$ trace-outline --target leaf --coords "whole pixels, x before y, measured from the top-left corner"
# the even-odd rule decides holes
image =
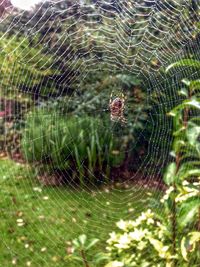
[[[200,109],[200,102],[195,99],[193,99],[189,101],[185,101],[185,105],[187,105]]]
[[[189,234],[190,240],[191,242],[189,243],[194,244],[196,242],[200,241],[200,232],[192,232],[190,233]]]
[[[101,262],[102,261],[108,261],[109,259],[109,255],[105,253],[100,253],[102,252],[98,253],[94,256],[94,260],[96,264],[97,262],[97,264]]]
[[[182,80],[182,82],[183,82],[190,87],[190,91],[192,91],[192,92],[196,90],[200,89],[200,79],[190,81],[186,79]]]
[[[186,171],[179,176],[180,179],[182,180],[186,179],[190,177],[193,177],[200,176],[200,169],[193,169]]]
[[[199,101],[195,100],[197,99],[194,99],[190,100],[185,100],[180,104],[178,105],[167,114],[170,115],[174,117],[178,115],[180,113],[178,112],[188,107],[189,106],[195,108],[200,109],[200,105]]]
[[[188,59],[183,59],[181,60],[171,64],[166,68],[166,72],[167,72],[173,68],[182,67],[187,67],[200,68],[200,61],[196,60]]]
[[[89,244],[86,248],[86,250],[88,250],[94,246],[97,245],[95,244],[99,242],[99,239],[92,239]]]
[[[76,261],[82,263],[83,261],[82,257],[78,256],[74,254],[71,254],[66,256],[65,255],[64,260],[68,262]]]
[[[189,143],[194,146],[198,140],[198,138],[200,135],[200,126],[199,126],[196,124],[192,122],[188,122],[188,127],[186,131],[186,133],[188,140]]]
[[[192,223],[194,219],[198,212],[198,210],[200,206],[200,200],[198,197],[197,199],[193,199],[187,202],[188,203],[184,203],[181,205],[180,212],[178,218],[179,225],[183,228],[187,226],[188,223]]]
[[[156,239],[150,237],[149,240],[151,244],[152,244],[159,254],[160,257],[163,258],[168,258],[170,255],[168,251],[169,247],[168,246],[164,246],[164,244],[160,241]]]
[[[149,238],[150,243],[151,243],[158,252],[162,250],[161,249],[163,248],[163,243],[158,240],[153,238]]]
[[[187,262],[188,260],[188,252],[193,252],[195,250],[196,244],[196,243],[200,241],[200,232],[192,232],[190,233],[185,237],[184,236],[182,240],[181,241],[181,252],[183,257]]]
[[[174,131],[173,136],[182,136],[184,131],[185,131],[185,127],[184,126],[182,127],[176,131]]]
[[[80,247],[80,245],[77,239],[74,239],[72,242],[75,247],[78,248]]]
[[[86,242],[87,238],[87,237],[84,233],[82,236],[81,234],[78,238],[78,240],[79,240],[81,245],[84,246]]]
[[[189,79],[186,78],[181,81],[185,84],[185,85],[190,86],[191,82]]]
[[[188,91],[184,88],[182,88],[178,93],[178,94],[183,96],[188,97]]]
[[[173,162],[169,164],[163,178],[165,183],[168,185],[170,185],[175,181],[176,169],[176,164],[177,163]]]
[[[181,252],[183,257],[187,262],[188,260],[187,255],[188,243],[186,239],[186,237],[183,237],[182,241],[181,242]]]

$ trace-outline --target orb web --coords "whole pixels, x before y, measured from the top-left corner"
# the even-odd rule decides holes
[[[111,227],[119,218],[119,214],[123,214],[123,219],[133,219],[143,209],[142,204],[146,197],[146,190],[156,176],[162,175],[162,170],[169,158],[169,145],[172,141],[170,134],[172,126],[166,118],[166,114],[180,99],[177,94],[181,79],[189,75],[195,76],[195,72],[185,69],[170,73],[170,77],[165,75],[164,70],[169,63],[192,53],[198,58],[198,40],[194,41],[197,30],[195,22],[198,22],[198,2],[175,0],[158,1],[154,0],[122,1],[93,1],[93,4],[83,1],[50,1],[39,5],[29,14],[23,11],[17,12],[12,16],[2,19],[0,41],[7,37],[7,44],[1,42],[1,53],[4,59],[0,64],[2,70],[6,71],[7,75],[1,79],[1,92],[2,98],[9,95],[17,101],[23,98],[32,99],[34,106],[32,113],[33,117],[38,108],[49,111],[40,119],[45,124],[49,117],[53,117],[55,128],[58,132],[57,123],[60,117],[68,119],[72,111],[74,117],[82,117],[91,116],[99,119],[97,123],[104,131],[109,130],[120,143],[128,128],[134,127],[142,115],[143,110],[131,110],[131,102],[134,97],[126,87],[126,79],[130,76],[136,79],[134,86],[139,82],[146,92],[146,97],[143,101],[143,106],[146,113],[144,128],[138,132],[131,146],[121,148],[118,155],[132,153],[141,139],[148,144],[148,149],[145,155],[139,155],[133,159],[137,164],[137,168],[128,178],[117,181],[117,185],[108,185],[104,179],[86,169],[90,177],[85,176],[85,166],[82,173],[83,179],[87,182],[84,187],[70,182],[67,178],[67,174],[61,169],[55,172],[65,178],[68,192],[62,187],[50,188],[40,185],[36,187],[34,179],[30,179],[29,184],[24,184],[27,191],[27,197],[31,193],[35,201],[35,206],[32,211],[33,221],[28,225],[29,236],[34,235],[40,228],[40,235],[48,239],[53,249],[56,245],[65,246],[67,241],[67,232],[70,231],[72,236],[76,237],[77,232],[84,234],[89,225],[88,235],[97,236],[99,232]],[[109,100],[115,84],[127,98],[125,106],[127,125],[122,127],[110,121]],[[50,216],[54,209],[60,210],[58,219],[69,220],[71,225],[75,224],[76,232],[72,229],[63,229],[58,235],[52,226],[40,218]],[[84,94],[85,87],[96,75],[99,80],[91,82],[91,88],[86,98]],[[9,244],[4,243],[12,257],[18,254]],[[59,147],[54,151],[58,161],[64,160],[60,156],[61,151]],[[77,140],[72,135],[65,145],[75,144]],[[15,206],[10,206],[5,212],[12,215],[15,211]],[[153,126],[147,140],[145,132],[149,125]],[[96,210],[96,214],[103,214],[100,222],[97,215],[90,214],[90,210]],[[23,204],[24,214],[30,207],[26,200]],[[59,104],[52,115],[52,105],[56,100]],[[131,182],[143,178],[141,183],[134,187]],[[27,112],[31,110],[27,105],[17,107]],[[17,198],[20,193],[14,183],[12,184]],[[44,245],[42,239],[36,241],[41,249]],[[62,199],[67,200],[67,205],[59,206]],[[22,259],[27,257],[25,252],[17,256]],[[39,259],[42,264],[47,264],[41,255]],[[107,84],[101,92],[102,80]],[[153,102],[153,109],[145,109]],[[29,144],[36,142],[29,136]],[[48,155],[42,160],[48,164]],[[73,173],[73,166],[68,166],[69,170]],[[60,247],[55,249],[58,256]],[[86,134],[90,136],[90,131],[86,129]],[[44,233],[48,226],[48,236]],[[13,63],[7,64],[11,57]],[[51,203],[46,207],[46,201]],[[29,259],[34,263],[34,257]],[[66,214],[63,219],[61,213]],[[105,231],[105,238],[109,234]],[[133,117],[133,112],[138,114]],[[56,223],[52,218],[52,223]]]

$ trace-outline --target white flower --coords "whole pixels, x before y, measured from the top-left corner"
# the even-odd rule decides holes
[[[138,241],[140,240],[145,236],[146,232],[145,230],[141,230],[135,229],[134,232],[130,232],[129,235],[131,238],[132,239]]]
[[[174,187],[172,186],[171,186],[166,190],[166,194],[168,194],[168,195],[172,192],[174,191]]]
[[[125,234],[120,236],[119,241],[119,243],[114,245],[117,247],[118,248],[128,248],[130,243],[130,238],[129,238],[127,233],[125,233]]]
[[[147,223],[148,224],[154,224],[154,220],[152,218],[148,218]]]
[[[110,264],[109,266],[112,267],[122,267],[125,265],[121,262],[117,261],[113,261],[111,266]]]
[[[118,228],[122,230],[126,230],[127,226],[127,223],[123,220],[121,220],[118,222],[117,223]]]
[[[117,239],[117,236],[115,232],[113,232],[109,234],[110,236],[109,242],[114,241]]]
[[[185,181],[182,182],[182,185],[185,186],[189,184],[189,182],[185,180]]]

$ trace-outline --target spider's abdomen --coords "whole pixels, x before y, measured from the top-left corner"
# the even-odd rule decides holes
[[[119,98],[117,98],[113,100],[111,104],[111,112],[114,111],[116,111],[122,109],[123,103],[123,101]]]
[[[110,106],[111,118],[112,121],[118,121],[125,122],[125,119],[123,114],[124,110],[124,99],[122,98],[116,97],[118,98],[116,98],[110,102]]]

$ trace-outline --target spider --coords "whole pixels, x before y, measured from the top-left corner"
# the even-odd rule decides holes
[[[111,121],[120,121],[122,123],[126,123],[126,120],[124,116],[125,102],[126,99],[123,93],[121,93],[115,96],[115,98],[113,98],[113,93],[111,93],[110,97],[109,106],[111,114]]]

